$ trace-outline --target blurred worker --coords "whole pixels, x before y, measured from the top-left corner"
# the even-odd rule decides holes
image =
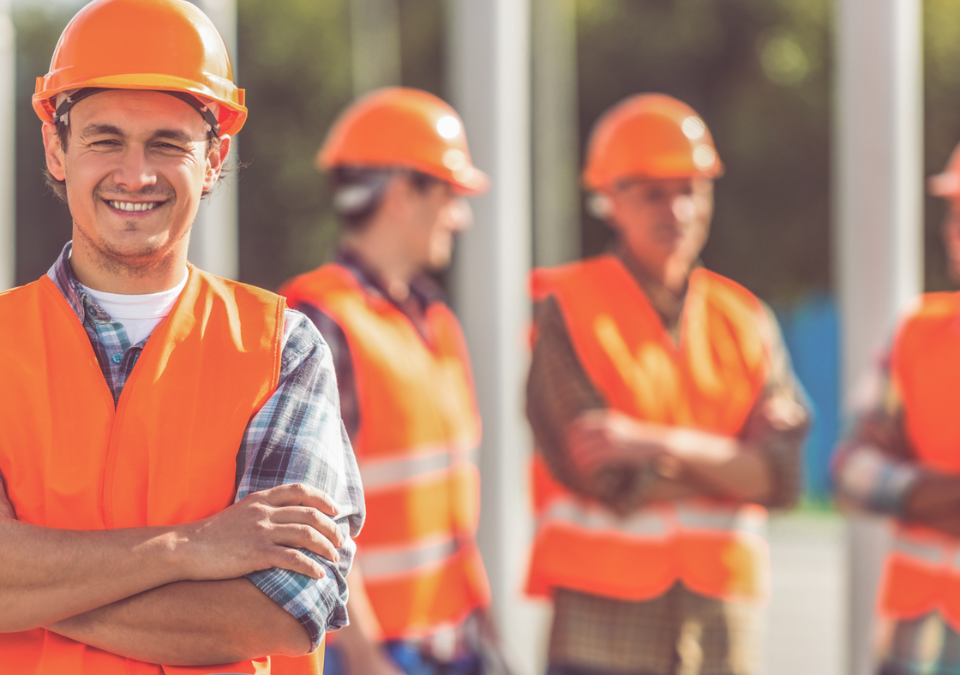
[[[318,166],[332,175],[334,206],[345,226],[336,261],[296,278],[280,289],[290,304],[312,318],[333,350],[344,422],[355,447],[364,487],[368,517],[349,582],[351,623],[328,652],[326,673],[375,674],[482,673],[482,655],[496,658],[486,611],[490,592],[475,541],[479,502],[479,477],[475,455],[481,434],[468,356],[458,322],[428,274],[446,269],[450,262],[454,235],[471,225],[471,213],[464,197],[484,192],[489,179],[472,165],[461,120],[451,107],[428,92],[391,87],[371,93],[350,106],[335,123],[319,153]]]
[[[879,593],[879,609],[882,621],[879,672],[885,675],[909,674],[944,675],[960,672],[960,422],[956,404],[960,394],[960,293],[925,294],[900,322],[889,355],[880,361],[873,381],[864,389],[861,412],[837,452],[833,470],[839,503],[849,508],[891,516],[898,521]],[[952,279],[960,282],[960,149],[958,145],[943,173],[928,180],[929,194],[948,200],[948,208],[942,231]]]
[[[38,79],[33,104],[41,120],[49,186],[70,208],[74,235],[48,273],[37,281],[0,295],[0,471],[6,490],[0,497],[0,670],[6,675],[233,673],[309,674],[321,671],[323,633],[345,624],[346,577],[363,515],[359,473],[340,420],[332,359],[314,326],[276,295],[205,273],[187,264],[188,238],[202,197],[216,186],[234,134],[240,131],[247,114],[222,40],[207,16],[185,0],[97,0],[80,11],[62,33],[47,76]]]
[[[666,95],[646,94],[627,98],[602,116],[590,139],[583,182],[593,194],[593,205],[617,235],[611,254],[533,273],[533,286],[537,307],[537,331],[527,392],[527,411],[538,449],[534,464],[534,497],[538,523],[528,583],[531,594],[552,596],[555,610],[549,646],[551,675],[611,673],[665,675],[677,673],[740,674],[757,673],[758,607],[768,592],[767,548],[763,535],[765,506],[786,507],[798,497],[800,447],[809,417],[772,312],[743,287],[697,265],[713,213],[713,182],[723,171],[704,121],[687,105]]]

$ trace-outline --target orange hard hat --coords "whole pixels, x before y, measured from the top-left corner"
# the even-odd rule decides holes
[[[953,151],[944,170],[940,173],[929,178],[927,182],[928,194],[947,199],[960,199],[960,144]]]
[[[185,0],[96,0],[83,8],[64,29],[53,55],[49,74],[38,79],[32,102],[41,121],[57,121],[57,95],[78,90],[124,89],[165,91],[177,96],[197,108],[220,134],[234,135],[242,128],[247,115],[243,91],[234,84],[231,64],[225,44],[210,19],[196,6]],[[211,102],[218,104],[215,117],[204,106]]]
[[[710,133],[701,117],[685,103],[664,94],[642,94],[627,98],[606,112],[597,122],[591,134],[582,179],[587,189],[596,190],[610,186],[618,180],[633,178],[665,179],[697,176],[716,178],[723,174],[723,167],[719,159]]]
[[[337,167],[410,168],[446,181],[462,194],[475,195],[484,192],[489,184],[489,178],[472,164],[461,119],[453,108],[436,96],[421,90],[395,87],[377,90],[361,98],[346,109],[335,122],[317,156],[317,166],[325,171]]]

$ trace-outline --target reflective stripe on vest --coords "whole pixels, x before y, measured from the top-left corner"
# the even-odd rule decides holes
[[[730,437],[737,436],[764,387],[769,369],[770,328],[762,305],[749,292],[730,281],[699,268],[691,275],[683,312],[680,343],[676,345],[640,287],[619,260],[609,255],[533,273],[531,284],[535,298],[555,297],[573,346],[587,376],[610,407],[645,422],[696,429]],[[534,595],[548,594],[554,586],[630,600],[643,600],[658,596],[679,580],[702,595],[749,602],[765,598],[768,591],[768,554],[763,536],[764,510],[759,506],[733,507],[723,502],[698,500],[643,509],[626,518],[571,494],[552,477],[540,457],[534,460],[534,500],[538,517],[538,530],[531,561],[527,590]]]
[[[442,445],[436,445],[425,448],[414,449],[407,453],[401,453],[394,457],[380,458],[366,462],[360,467],[361,477],[365,493],[369,495],[385,488],[392,488],[407,481],[418,480],[435,473],[448,471],[460,463],[468,463],[479,467],[479,450],[475,447],[456,447],[452,448]]]
[[[5,429],[0,447],[0,469],[19,520],[42,526],[86,530],[179,524],[211,516],[232,504],[235,495],[236,455],[248,422],[276,389],[282,343],[284,306],[281,298],[259,289],[223,280],[191,268],[186,285],[171,314],[156,328],[129,377],[116,407],[80,320],[48,277],[0,296],[0,326],[17,326],[17,330],[0,331],[0,386],[4,403],[0,408],[0,425]],[[271,658],[194,669],[141,663],[69,640],[42,628],[22,633],[0,634],[0,670],[11,675],[104,675],[198,673],[271,673]],[[285,660],[281,675],[318,674],[321,657]]]
[[[960,472],[960,418],[956,413],[956,401],[960,391],[960,293],[937,293],[923,296],[914,312],[901,323],[895,338],[891,355],[891,380],[902,399],[904,431],[921,464],[935,471],[955,474]],[[915,617],[936,609],[955,630],[960,631],[960,540],[922,527],[898,527],[887,561],[880,596],[880,606],[884,614],[894,619]]]
[[[459,621],[476,608],[489,602],[487,580],[473,541],[479,517],[479,472],[476,464],[480,430],[467,353],[456,319],[442,303],[432,303],[427,310],[429,344],[388,300],[363,291],[350,271],[338,265],[329,265],[292,280],[282,290],[292,307],[310,303],[338,324],[346,338],[354,371],[360,425],[353,439],[366,499],[366,521],[357,543],[357,565],[385,639],[422,636]]]
[[[422,542],[406,547],[395,547],[371,550],[367,547],[357,555],[357,561],[361,566],[365,580],[382,578],[408,574],[418,571],[425,567],[434,566],[456,555],[459,550],[457,541],[452,538],[437,542]]]
[[[538,527],[543,528],[555,525],[581,529],[596,535],[601,534],[614,537],[627,538],[648,538],[665,539],[673,528],[667,522],[669,515],[662,509],[655,507],[642,509],[628,516],[622,517],[597,505],[591,505],[572,496],[553,501],[547,509],[539,516]]]

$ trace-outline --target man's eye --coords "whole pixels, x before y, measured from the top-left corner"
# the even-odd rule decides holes
[[[181,151],[185,150],[181,147],[170,143],[160,143],[156,145],[158,148],[164,150]]]
[[[118,145],[117,141],[110,139],[106,139],[108,140],[103,140],[95,141],[91,143],[92,146],[103,147],[108,147]]]

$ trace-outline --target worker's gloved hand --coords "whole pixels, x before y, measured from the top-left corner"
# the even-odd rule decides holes
[[[16,519],[15,511],[11,503],[8,498],[5,490],[5,486],[2,475],[0,475],[0,519]]]

